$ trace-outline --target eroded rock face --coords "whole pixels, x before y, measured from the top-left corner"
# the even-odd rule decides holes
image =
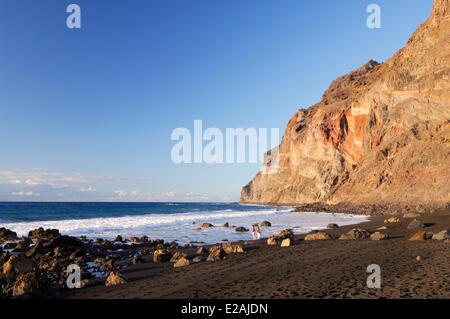
[[[279,168],[276,174],[258,173],[252,181],[242,189],[241,202],[289,204],[305,204],[324,203],[333,205],[344,204],[355,206],[376,204],[403,207],[407,205],[424,205],[431,208],[445,206],[450,200],[450,185],[446,179],[450,172],[450,167],[445,160],[450,152],[450,94],[448,53],[450,49],[449,0],[435,0],[431,16],[413,34],[405,47],[383,64],[371,60],[360,68],[333,81],[319,103],[307,109],[300,109],[288,123],[278,154]]]

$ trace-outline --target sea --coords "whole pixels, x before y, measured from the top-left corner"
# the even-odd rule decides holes
[[[83,235],[91,239],[100,238],[112,240],[119,234],[124,238],[132,236],[138,237],[145,235],[152,239],[162,239],[183,244],[194,242],[202,244],[213,244],[228,241],[251,240],[251,232],[236,232],[234,227],[245,227],[250,229],[253,224],[267,221],[271,222],[272,227],[261,227],[263,239],[286,229],[292,229],[294,233],[299,234],[325,228],[330,223],[335,223],[341,226],[363,222],[367,220],[367,216],[335,213],[293,212],[293,207],[268,206],[232,203],[208,203],[154,202],[150,203],[74,202],[0,202],[0,226],[13,230],[20,236],[27,236],[29,231],[39,227],[48,228],[57,228],[63,235],[79,236]],[[204,222],[212,223],[216,227],[197,229]],[[230,223],[228,228],[222,227],[223,223]]]

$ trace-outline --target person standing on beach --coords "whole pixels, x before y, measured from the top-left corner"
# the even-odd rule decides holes
[[[254,241],[256,239],[255,234],[255,225],[252,225],[252,237]]]
[[[256,231],[256,236],[258,240],[261,238],[261,230],[258,224]]]

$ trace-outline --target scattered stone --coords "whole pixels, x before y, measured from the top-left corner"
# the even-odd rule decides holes
[[[209,228],[214,227],[214,225],[210,223],[203,223],[201,227],[205,228]]]
[[[129,280],[124,276],[117,272],[111,272],[107,278],[105,282],[105,286],[112,286],[126,284]]]
[[[201,246],[203,247],[198,248],[196,252],[196,254],[203,255],[203,254],[207,254],[208,252],[208,251],[205,247]]]
[[[334,223],[331,223],[327,225],[327,228],[330,229],[335,229],[339,227],[338,225]]]
[[[188,255],[184,252],[175,252],[171,258],[170,261],[171,262],[175,263],[176,262],[180,259],[185,257]]]
[[[392,217],[383,221],[385,222],[383,223],[396,223],[400,222],[400,219],[396,217]]]
[[[317,232],[315,233],[306,235],[304,239],[305,241],[314,240],[328,240],[333,238],[328,234],[324,232]]]
[[[424,225],[422,221],[418,220],[415,220],[413,221],[406,227],[410,230],[416,230],[424,228]]]
[[[226,243],[222,245],[222,247],[227,254],[234,253],[243,253],[244,251],[243,247],[240,245],[234,245],[230,243]]]
[[[184,257],[182,257],[178,259],[174,264],[174,266],[175,268],[182,267],[190,265],[190,261],[186,258]]]
[[[381,240],[385,240],[389,238],[389,235],[385,233],[377,232],[376,232],[370,235],[370,237],[371,240],[377,240],[375,241]]]
[[[205,257],[203,256],[197,256],[191,260],[195,263],[201,262],[205,260]]]
[[[162,262],[168,262],[170,261],[172,257],[172,253],[168,250],[164,249],[159,249],[154,252],[153,259],[155,263]]]
[[[412,241],[422,241],[426,240],[426,232],[424,231],[420,231],[418,232],[412,236],[409,240]]]
[[[224,259],[225,255],[226,257],[226,253],[225,251],[221,245],[217,245],[219,246],[215,246],[210,249],[210,253],[207,259],[207,261],[218,261]]]
[[[444,230],[440,232],[433,235],[432,238],[434,240],[443,240],[450,239],[450,230]]]
[[[234,231],[239,232],[247,232],[250,230],[244,227],[238,227],[234,229],[236,230]]]
[[[287,238],[283,239],[281,243],[281,247],[289,247],[291,244],[291,240],[290,238]]]
[[[339,240],[353,240],[366,238],[370,236],[370,235],[367,231],[363,230],[360,229],[359,231],[355,229],[353,229],[343,234],[339,237]]]

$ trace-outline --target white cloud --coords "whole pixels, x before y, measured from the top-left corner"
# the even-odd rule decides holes
[[[9,194],[15,196],[19,196],[23,197],[25,196],[29,197],[32,196],[36,196],[36,197],[40,196],[40,193],[36,193],[32,191],[25,192],[22,191],[18,192],[13,192]]]
[[[83,192],[96,192],[96,189],[92,187],[88,187],[86,188],[81,188],[80,191]]]

